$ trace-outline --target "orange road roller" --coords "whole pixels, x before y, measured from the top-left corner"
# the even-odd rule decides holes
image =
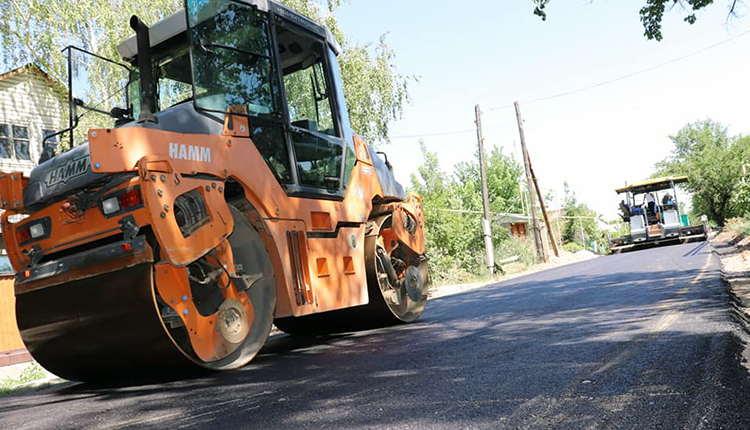
[[[233,369],[247,364],[265,343],[273,325],[291,334],[342,332],[418,319],[425,307],[429,284],[422,201],[396,182],[389,162],[352,132],[337,63],[338,45],[328,29],[271,0],[186,0],[184,9],[150,27],[134,16],[129,21],[135,35],[118,46],[125,77],[126,104],[106,111],[68,91],[70,123],[57,134],[70,138],[70,149],[52,154],[26,177],[18,172],[0,174],[0,202],[5,243],[14,268],[18,326],[29,352],[48,370],[66,379],[87,381],[152,372],[202,368],[217,370]],[[113,121],[110,127],[92,128],[76,143],[75,132],[83,115],[99,115]],[[108,64],[113,62],[70,46],[66,53],[86,54]]]

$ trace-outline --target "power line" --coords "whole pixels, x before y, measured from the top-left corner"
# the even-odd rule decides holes
[[[523,105],[527,105],[563,97],[575,94],[596,88],[608,85],[639,75],[653,71],[676,62],[678,62],[733,41],[750,33],[750,29],[745,31],[737,35],[690,53],[635,72],[612,79],[565,92],[539,98],[526,102],[519,102]],[[419,134],[392,136],[390,139],[400,139],[443,136],[471,133],[477,132],[474,128],[468,129]],[[488,111],[493,111],[513,108],[514,104],[510,104],[488,108]],[[487,127],[488,130],[497,127]]]
[[[474,133],[477,131],[474,129],[467,129],[463,130],[460,130],[441,132],[421,134],[392,136],[390,139],[400,139],[413,138],[430,137],[452,135],[468,133]]]
[[[735,40],[750,33],[750,29],[737,35],[701,49],[685,55],[660,63],[654,66],[631,73],[620,77],[590,85],[577,89],[564,92],[549,96],[538,98],[521,104],[527,105],[535,103],[563,97],[596,88],[604,86],[642,74],[653,71],[673,63],[678,62]],[[513,104],[489,108],[489,110],[499,110],[513,107]]]
[[[423,134],[403,135],[393,136],[389,139],[404,139],[411,138],[432,137],[441,136],[462,134],[469,133],[476,133],[476,128],[472,129],[458,130],[451,131],[431,133]],[[483,128],[486,130],[492,130],[509,126],[515,124],[515,122],[507,122],[502,124]]]

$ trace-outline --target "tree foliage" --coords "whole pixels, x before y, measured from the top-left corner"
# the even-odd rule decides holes
[[[427,150],[426,144],[421,142],[423,161],[418,170],[411,178],[411,190],[420,194],[423,198],[428,252],[432,261],[430,267],[434,277],[441,281],[453,281],[464,280],[485,272],[486,265],[482,224],[481,179],[477,162],[456,164],[454,175],[448,175],[442,170],[436,154]],[[533,262],[534,256],[529,240],[511,238],[508,230],[499,223],[499,213],[521,213],[521,196],[518,184],[521,179],[522,169],[516,161],[495,148],[486,159],[487,167],[489,203],[493,217],[492,228],[496,259],[517,255],[525,262]]]
[[[729,137],[727,127],[710,119],[706,119],[685,125],[678,133],[670,137],[674,144],[674,148],[670,157],[656,164],[655,176],[674,175],[689,175],[689,182],[683,187],[692,194],[693,210],[695,215],[705,214],[713,221],[721,225],[730,217],[744,215],[750,208],[750,189],[743,183],[741,172],[743,163],[750,154],[750,138],[741,136]]]
[[[341,5],[341,0],[328,0],[324,3],[313,0],[280,0],[286,5],[313,19],[326,25],[340,44],[343,52],[338,59],[352,128],[367,141],[373,144],[388,141],[389,127],[390,122],[401,117],[404,104],[408,102],[408,84],[414,77],[401,75],[397,70],[395,64],[395,52],[387,45],[385,35],[381,36],[375,45],[355,43],[342,32],[334,14],[335,10]]]
[[[36,63],[54,79],[60,82],[67,82],[67,59],[60,49],[68,45],[73,45],[110,59],[119,60],[116,45],[133,34],[127,21],[134,13],[148,24],[152,24],[183,7],[182,0],[0,0],[0,10],[5,11],[0,22],[0,60],[7,70],[29,63]],[[340,43],[343,51],[338,59],[352,126],[362,137],[374,143],[388,141],[389,122],[400,117],[408,99],[407,84],[411,78],[398,73],[394,63],[395,54],[386,43],[383,35],[374,46],[354,43],[342,33],[333,13],[342,0],[282,0],[283,3],[315,20],[326,24]],[[85,70],[87,66],[78,65],[77,71],[85,76],[97,91],[96,103],[120,90],[120,79],[113,79],[111,75],[98,70]]]
[[[607,245],[596,221],[597,213],[591,209],[584,203],[578,200],[566,181],[564,184],[564,204],[563,209],[566,216],[562,231],[562,239],[564,243],[576,243],[583,249],[587,249],[591,247],[591,242],[596,242],[598,249]],[[575,247],[569,247],[568,248],[575,249]]]
[[[664,15],[677,6],[682,10],[687,12],[683,20],[689,24],[694,24],[697,19],[696,13],[715,2],[712,0],[646,0],[646,4],[639,11],[640,19],[644,28],[644,36],[651,40],[661,41],[663,37],[662,30],[662,23]],[[535,5],[533,13],[541,18],[542,20],[546,20],[547,15],[545,10],[550,0],[531,0]],[[728,0],[730,16],[734,14],[738,3],[737,0]]]

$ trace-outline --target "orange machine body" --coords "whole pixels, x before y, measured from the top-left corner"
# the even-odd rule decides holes
[[[383,195],[367,149],[361,139],[355,138],[357,159],[343,201],[288,197],[248,136],[236,133],[226,127],[223,135],[199,135],[168,132],[137,127],[93,130],[89,132],[92,170],[109,174],[133,172],[133,177],[115,190],[141,188],[143,204],[126,214],[133,217],[139,228],[150,226],[155,233],[166,260],[176,270],[198,259],[222,243],[232,232],[233,222],[223,195],[225,181],[231,178],[243,186],[246,198],[257,211],[274,267],[277,295],[276,317],[299,316],[362,305],[368,302],[364,247],[365,230],[373,208],[373,202]],[[106,218],[99,210],[89,210],[77,217],[64,207],[68,202],[59,202],[46,207],[19,223],[10,224],[6,213],[3,217],[4,231],[10,231],[36,219],[49,218],[51,235],[35,243],[45,255],[62,252],[121,232],[119,217]],[[394,211],[393,235],[417,254],[424,254],[424,235],[421,199],[411,193],[404,203],[387,205]],[[210,213],[210,222],[188,238],[182,238],[171,209],[176,196],[195,188],[203,195]],[[12,264],[21,274],[30,261],[28,248],[18,244],[12,237],[6,241]],[[421,225],[416,235],[404,230],[403,218],[407,213]],[[18,181],[8,175],[0,180],[0,191],[13,190]],[[50,279],[18,287],[21,292],[41,287],[55,281]],[[237,129],[244,118],[237,116],[231,119]]]
[[[133,16],[129,23],[137,34],[117,47],[121,55],[138,73],[138,104],[131,100],[107,113],[70,98],[71,106],[109,115],[116,126],[87,130],[88,142],[77,146],[71,141],[80,116],[71,108],[69,129],[71,148],[34,169],[28,179],[18,172],[0,175],[0,218],[10,259],[16,273],[17,322],[25,343],[36,360],[54,373],[70,379],[91,380],[109,375],[111,369],[169,369],[196,366],[214,370],[232,369],[248,363],[265,342],[273,324],[290,335],[355,330],[360,327],[416,321],[425,308],[429,286],[422,202],[419,196],[405,193],[394,177],[387,157],[383,160],[352,132],[337,59],[340,49],[330,31],[276,1],[252,2],[187,0],[185,9],[149,27]],[[253,79],[236,83],[236,69]],[[192,88],[192,97],[180,100],[186,87]]]

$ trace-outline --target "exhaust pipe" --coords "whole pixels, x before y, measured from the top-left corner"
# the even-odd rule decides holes
[[[155,107],[153,80],[151,62],[149,27],[134,14],[130,20],[130,27],[135,31],[137,44],[138,58],[138,66],[140,78],[140,114],[138,120],[139,123],[146,122],[157,122],[156,118],[153,114]]]

